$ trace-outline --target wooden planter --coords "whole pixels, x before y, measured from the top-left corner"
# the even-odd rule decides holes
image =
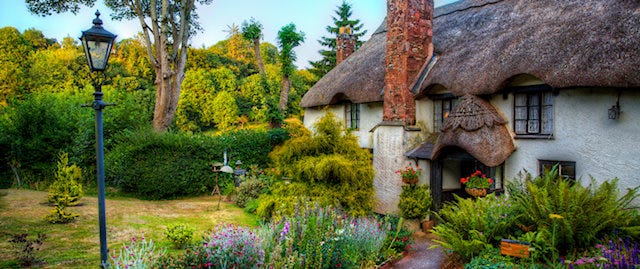
[[[513,257],[528,258],[530,255],[529,249],[530,247],[530,243],[506,239],[502,239],[500,247],[500,251],[502,255],[515,256]]]
[[[481,188],[465,188],[465,191],[472,196],[477,197],[483,197],[487,195],[487,189]]]

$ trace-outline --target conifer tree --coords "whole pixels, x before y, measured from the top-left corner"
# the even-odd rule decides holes
[[[353,33],[357,39],[356,46],[357,50],[363,42],[361,39],[365,35],[367,31],[362,29],[364,26],[359,19],[352,19],[352,5],[343,0],[342,4],[338,6],[334,13],[337,15],[332,17],[334,24],[326,27],[327,32],[329,32],[329,37],[324,36],[318,41],[323,47],[327,47],[327,50],[321,49],[319,52],[323,58],[317,61],[309,61],[312,67],[311,72],[319,78],[323,76],[336,66],[336,37],[339,32],[339,28],[345,26],[351,26]]]

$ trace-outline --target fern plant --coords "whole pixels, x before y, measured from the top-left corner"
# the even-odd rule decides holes
[[[617,186],[617,179],[606,181],[598,185],[592,177],[589,185],[584,187],[572,180],[561,177],[558,172],[556,167],[550,171],[535,178],[528,174],[516,180],[515,184],[506,185],[515,203],[523,212],[524,221],[534,224],[538,230],[543,229],[550,230],[557,229],[556,236],[552,240],[556,249],[569,253],[573,250],[590,246],[596,242],[600,235],[614,228],[636,230],[640,227],[634,227],[632,220],[637,216],[637,211],[631,203],[638,197],[638,187],[629,190],[622,196]]]
[[[485,197],[478,199],[466,199],[455,196],[455,201],[447,203],[443,207],[435,216],[441,220],[442,223],[433,228],[433,233],[437,235],[440,239],[435,241],[441,246],[457,253],[467,261],[477,255],[483,250],[490,248],[498,243],[503,238],[507,238],[516,233],[517,229],[516,223],[519,216],[517,207],[512,206],[510,199],[505,196],[495,196],[495,194],[490,194]]]

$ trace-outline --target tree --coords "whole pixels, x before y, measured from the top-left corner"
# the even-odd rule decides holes
[[[150,0],[146,1],[132,0],[105,0],[105,4],[113,11],[112,17],[117,20],[126,19],[136,19],[140,22],[149,60],[155,69],[156,99],[153,122],[154,129],[158,131],[164,131],[171,125],[177,108],[187,57],[188,41],[195,31],[200,29],[195,11],[195,3],[210,4],[213,0]],[[96,0],[26,0],[30,12],[43,16],[50,15],[54,12],[59,13],[68,12],[77,13],[80,5],[92,6]]]
[[[323,76],[336,66],[336,40],[335,36],[339,33],[339,28],[345,26],[351,26],[353,33],[357,39],[356,45],[356,49],[360,47],[363,42],[361,38],[366,34],[367,30],[361,31],[363,25],[359,19],[352,20],[350,17],[352,16],[352,5],[343,0],[342,4],[335,10],[336,17],[331,16],[335,26],[327,26],[326,29],[329,33],[329,37],[322,37],[318,42],[324,47],[330,48],[327,50],[320,50],[319,52],[323,58],[317,61],[309,61],[312,67],[311,72],[319,78]]]
[[[26,75],[28,74],[29,64],[27,60],[32,52],[32,48],[28,41],[24,38],[16,28],[11,27],[0,28],[0,107],[6,105],[6,101],[12,97],[19,96],[27,92],[26,85],[27,84]]]
[[[230,92],[226,91],[220,91],[216,96],[213,101],[212,108],[213,106],[213,121],[215,122],[217,129],[222,130],[227,129],[232,126],[237,122],[238,118],[238,108],[234,96]]]
[[[265,68],[262,60],[260,48],[260,40],[262,37],[262,31],[263,27],[261,23],[257,21],[253,18],[251,18],[250,21],[243,21],[242,28],[241,32],[243,37],[244,38],[253,42],[254,51],[257,64],[260,73],[263,77],[265,74]]]
[[[293,49],[301,44],[304,40],[304,32],[297,32],[295,24],[291,23],[281,28],[281,29],[278,33],[278,43],[280,47],[280,57],[281,64],[282,80],[280,96],[280,100],[278,108],[281,113],[284,113],[287,106],[289,93],[291,85],[290,77],[295,70],[294,62],[297,58]]]

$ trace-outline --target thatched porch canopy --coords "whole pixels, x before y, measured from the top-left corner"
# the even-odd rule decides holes
[[[463,149],[479,161],[488,166],[493,167],[502,164],[510,155],[515,150],[515,146],[509,132],[505,126],[507,122],[488,101],[473,95],[467,94],[460,98],[459,103],[445,120],[441,132],[433,149],[432,154],[430,159],[434,160],[438,158],[441,152],[445,147],[454,146]]]

